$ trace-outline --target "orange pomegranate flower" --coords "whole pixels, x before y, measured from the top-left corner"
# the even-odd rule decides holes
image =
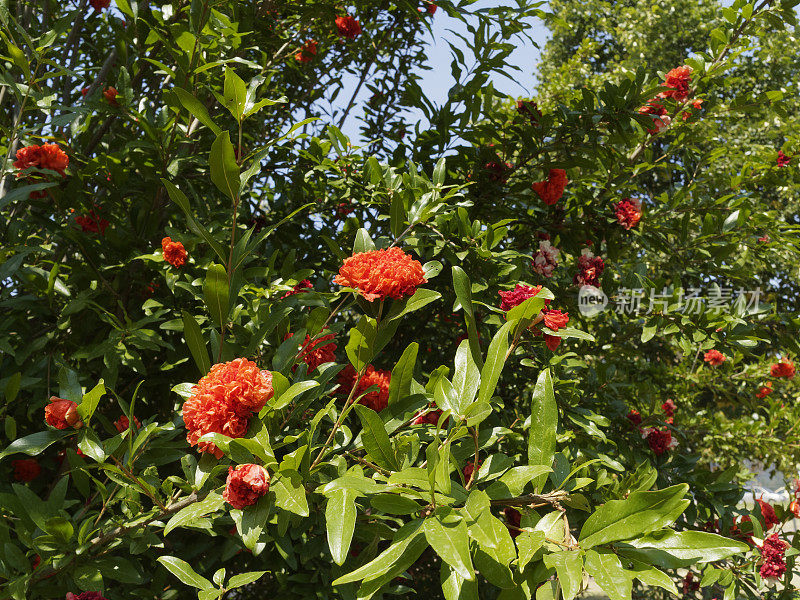
[[[48,143],[41,146],[33,145],[19,149],[16,154],[16,161],[12,164],[16,169],[24,170],[29,168],[46,169],[58,172],[62,177],[69,163],[69,156],[56,144]],[[24,175],[18,175],[19,178]]]
[[[185,401],[182,411],[184,422],[187,429],[187,439],[192,446],[197,446],[201,451],[214,454],[218,458],[223,457],[223,452],[211,442],[199,442],[200,437],[207,433],[220,433],[232,438],[243,437],[247,432],[251,415],[260,410],[273,395],[272,377],[269,371],[261,371],[256,364],[244,358],[239,358],[229,362],[217,364],[192,389],[192,396]]]
[[[368,302],[389,297],[397,299],[413,295],[419,285],[426,283],[422,265],[398,248],[394,247],[389,249],[358,253],[346,259],[334,281],[336,284],[357,289]]]
[[[164,259],[174,267],[179,268],[185,263],[188,257],[188,253],[181,242],[173,242],[170,237],[164,237],[162,240],[162,247]]]
[[[546,180],[533,183],[532,188],[545,204],[552,205],[556,203],[562,196],[565,188],[569,181],[566,176],[566,171],[563,169],[550,169]]]
[[[109,86],[103,91],[103,95],[107,102],[112,106],[120,106],[117,100],[118,92],[115,87]]]
[[[726,358],[722,353],[715,349],[711,349],[705,353],[704,357],[704,361],[713,366],[718,366],[725,362]]]
[[[363,32],[360,23],[360,22],[350,15],[340,16],[335,18],[335,24],[339,35],[350,39],[354,39]]]
[[[307,63],[313,60],[317,53],[318,42],[312,39],[308,39],[295,54],[295,60],[301,63]]]
[[[363,404],[375,411],[379,412],[388,407],[389,389],[391,378],[391,372],[377,369],[369,365],[360,379],[356,382],[357,371],[349,365],[337,375],[337,380],[340,385],[336,393],[343,394],[349,394],[355,385],[357,387],[353,398],[357,398],[366,390],[372,386],[377,386],[378,390],[369,392],[359,399],[359,403]]]

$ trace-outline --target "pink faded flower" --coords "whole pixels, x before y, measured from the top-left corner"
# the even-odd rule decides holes
[[[553,246],[549,240],[539,240],[539,250],[534,256],[531,264],[533,271],[545,277],[551,278],[553,271],[558,265],[559,250]]]

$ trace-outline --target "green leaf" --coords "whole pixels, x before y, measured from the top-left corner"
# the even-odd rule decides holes
[[[176,86],[172,88],[181,104],[200,122],[206,126],[218,137],[222,130],[215,124],[209,115],[206,107],[189,92]]]
[[[443,563],[440,569],[440,581],[445,600],[479,600],[477,580],[468,580],[464,578],[455,570]]]
[[[495,519],[491,514],[489,496],[483,490],[473,490],[470,494],[464,507],[464,512],[470,537],[476,540],[481,547],[488,548],[497,548],[499,541],[495,534],[495,526],[492,520]]]
[[[375,249],[375,245],[366,229],[360,228],[356,233],[353,249],[353,254],[374,251]]]
[[[446,173],[446,161],[445,157],[441,157],[437,162],[434,168],[432,181],[434,185],[439,186],[443,184]]]
[[[426,519],[424,523],[424,531],[426,539],[436,553],[463,578],[470,581],[474,579],[474,571],[469,550],[469,540],[467,526],[463,519],[450,509],[439,509],[433,516]]]
[[[250,572],[238,574],[231,577],[226,586],[226,589],[230,590],[247,585],[256,581],[262,577],[268,571],[253,571],[255,572]]]
[[[469,347],[469,341],[465,340],[460,343],[456,353],[454,366],[453,385],[457,401],[454,407],[455,412],[459,415],[463,415],[467,409],[474,401],[481,382],[481,376],[479,368],[475,362]]]
[[[182,509],[170,518],[164,529],[163,535],[165,536],[178,527],[184,527],[190,525],[195,521],[208,514],[216,511],[224,505],[224,501],[221,495],[212,492],[201,501],[187,506]]]
[[[350,329],[348,342],[345,348],[348,358],[357,372],[360,372],[372,359],[374,355],[374,349],[377,332],[375,320],[363,314],[356,327]]]
[[[580,538],[581,547],[585,548],[620,540],[627,540],[657,530],[674,522],[690,502],[683,499],[690,487],[686,484],[679,484],[662,490],[650,491],[635,491],[625,500],[612,500],[597,509],[586,521],[581,529]]]
[[[20,388],[22,375],[19,371],[9,377],[5,387],[4,394],[6,405],[13,403],[17,396]]]
[[[568,550],[545,555],[544,558],[544,564],[549,568],[555,568],[561,587],[563,596],[563,600],[573,600],[580,590],[583,577],[583,561],[582,553],[577,550]]]
[[[406,218],[406,213],[404,201],[402,194],[397,193],[393,195],[390,207],[390,229],[396,240],[400,235],[403,232]]]
[[[56,431],[48,430],[46,431],[38,432],[18,439],[14,441],[0,453],[0,459],[13,454],[18,453],[34,456],[39,454],[52,444],[65,438],[74,432]]]
[[[309,511],[305,488],[302,483],[302,478],[297,471],[289,469],[281,469],[273,478],[269,489],[275,493],[275,505],[295,514],[305,517],[309,515]]]
[[[207,374],[211,366],[207,346],[204,339],[199,325],[193,316],[187,310],[182,310],[182,318],[184,330],[184,335],[187,345],[200,372],[201,376]]]
[[[88,424],[98,405],[101,398],[105,393],[105,389],[103,380],[99,380],[101,381],[90,391],[85,394],[77,408],[79,414],[87,424]]]
[[[210,315],[216,326],[220,328],[226,323],[229,310],[229,290],[227,277],[227,273],[224,267],[218,264],[212,264],[207,270],[203,288],[205,302]]]
[[[558,425],[558,410],[554,395],[552,377],[549,369],[544,369],[539,374],[531,399],[531,424],[528,434],[528,464],[552,465],[556,444],[556,433]],[[533,482],[536,493],[541,490],[548,477],[540,476]]]
[[[407,397],[410,393],[410,388],[417,357],[419,345],[416,341],[408,345],[392,371],[390,380],[388,404],[390,406]]]
[[[488,402],[492,397],[506,360],[506,355],[509,348],[509,342],[508,338],[512,328],[516,325],[516,321],[509,321],[500,328],[491,341],[486,357],[486,361],[481,369],[479,394],[478,399],[481,402]]]
[[[236,162],[234,150],[230,140],[229,133],[226,131],[217,136],[212,144],[210,156],[209,160],[210,164],[210,173],[213,183],[226,195],[233,200],[237,199],[240,185],[239,172],[239,167]]]
[[[247,87],[244,81],[231,69],[226,66],[224,78],[223,89],[224,104],[238,122],[242,121],[246,109],[247,91]]]
[[[334,562],[341,566],[347,558],[354,532],[357,514],[355,499],[358,495],[353,489],[339,488],[330,494],[326,507],[325,514],[328,543]]]
[[[394,566],[402,560],[406,551],[421,553],[423,549],[427,547],[427,543],[422,544],[418,543],[425,540],[422,528],[423,520],[416,519],[401,527],[395,534],[391,545],[374,559],[361,567],[333,581],[332,585],[340,585],[362,580],[371,580],[391,571]]]
[[[59,184],[55,182],[43,182],[41,183],[30,184],[17,187],[4,195],[0,200],[0,209],[4,208],[7,205],[16,200],[23,199],[27,200],[31,193],[57,186]]]
[[[354,408],[360,419],[363,427],[361,438],[365,448],[370,456],[376,464],[392,471],[398,471],[399,467],[390,440],[380,416],[374,411],[362,404],[356,404]]]
[[[387,324],[421,308],[439,299],[441,294],[433,290],[422,288],[418,288],[412,296],[402,300],[394,302],[390,311],[380,325]]]
[[[174,556],[160,556],[157,560],[174,575],[184,583],[202,590],[213,589],[214,587],[211,582],[194,571],[192,567],[186,562]]]
[[[254,550],[257,544],[269,517],[272,503],[272,495],[268,495],[260,497],[255,505],[246,508],[241,511],[241,516],[237,525],[244,544],[250,551]]]
[[[173,202],[179,206],[186,216],[188,221],[189,226],[196,234],[201,236],[212,248],[223,263],[227,258],[225,251],[221,244],[215,240],[208,230],[196,220],[192,214],[190,205],[188,199],[182,191],[173,184],[167,180],[162,178],[161,180]]]
[[[687,531],[677,532],[670,530],[663,530],[626,542],[636,550],[631,554],[633,558],[667,568],[677,568],[696,563],[706,563],[724,559],[737,554],[746,552],[750,549],[747,544],[715,534],[698,531]]]
[[[471,283],[469,278],[465,272],[459,266],[453,266],[452,271],[454,289],[459,303],[464,311],[468,337],[474,361],[479,367],[483,367],[483,361],[478,336],[471,291]]]
[[[650,586],[657,586],[666,590],[670,593],[676,596],[680,596],[679,592],[672,579],[667,574],[648,564],[637,561],[633,561],[633,570],[628,570],[628,575],[639,579],[641,583]],[[701,587],[706,587],[705,583],[701,582]]]
[[[293,384],[286,390],[275,397],[270,402],[270,406],[275,409],[283,408],[288,405],[298,396],[308,390],[320,386],[319,382],[312,380],[308,380]]]
[[[608,595],[611,600],[631,600],[632,581],[625,572],[618,557],[612,553],[600,553],[590,549],[586,554],[585,561],[586,571],[592,576],[599,587]]]

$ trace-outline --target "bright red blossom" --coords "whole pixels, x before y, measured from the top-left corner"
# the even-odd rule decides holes
[[[619,224],[627,230],[629,230],[637,224],[640,220],[642,215],[641,208],[641,200],[628,198],[625,198],[615,205],[615,213]]]
[[[532,184],[532,188],[544,203],[548,205],[553,205],[562,197],[565,187],[569,182],[564,169],[550,169],[546,180]]]
[[[130,421],[126,415],[122,415],[114,422],[114,426],[119,433],[122,433],[126,431],[130,428]],[[134,422],[134,429],[138,429],[142,426],[138,419],[134,416],[133,420]]]
[[[50,403],[45,408],[45,419],[48,425],[61,430],[69,428],[79,429],[82,425],[80,417],[77,411],[77,404],[73,401],[59,398],[55,396],[51,396]]]
[[[301,63],[307,63],[313,60],[317,53],[318,42],[312,39],[308,39],[295,54],[295,59]]]
[[[642,422],[642,418],[640,412],[632,408],[626,417],[628,419],[629,419],[633,426],[638,428]]]
[[[546,308],[542,310],[544,318],[543,319],[545,326],[554,331],[557,331],[561,328],[565,327],[569,321],[568,313],[563,313],[557,309],[550,309]]]
[[[164,258],[168,263],[177,268],[180,268],[186,261],[188,257],[188,253],[181,242],[176,242],[172,241],[171,237],[164,237],[162,240],[162,247]]]
[[[643,106],[638,109],[639,114],[651,115],[653,119],[653,126],[647,129],[648,134],[654,135],[668,128],[671,123],[671,119],[668,115],[668,112],[661,102],[654,98],[650,100]]]
[[[716,349],[712,349],[707,351],[704,355],[704,361],[713,366],[718,366],[726,361],[726,357]]]
[[[365,299],[372,301],[389,297],[397,299],[413,295],[419,285],[426,283],[422,265],[397,247],[393,247],[386,250],[382,249],[368,252],[358,253],[346,259],[334,281],[336,284],[357,289]]]
[[[778,519],[773,506],[759,498],[755,501],[758,503],[765,525],[765,531],[770,529],[774,526],[780,524],[780,520]]]
[[[600,278],[604,270],[604,260],[600,257],[596,257],[588,247],[581,250],[581,255],[578,260],[579,272],[574,275],[573,282],[579,285],[588,285],[596,287],[600,287]]]
[[[360,22],[350,15],[340,16],[335,19],[335,24],[339,35],[349,39],[353,39],[362,33]]]
[[[13,474],[16,481],[25,482],[29,482],[37,478],[41,472],[41,468],[38,462],[34,459],[28,458],[30,459],[20,459],[12,461]]]
[[[313,289],[313,286],[309,279],[304,279],[297,284],[289,291],[284,294],[281,299]]]
[[[260,497],[264,496],[269,490],[270,475],[262,466],[254,464],[244,464],[229,468],[228,475],[226,482],[226,487],[223,493],[223,497],[233,508],[241,510],[256,503]]]
[[[765,539],[761,548],[761,555],[763,562],[760,568],[759,572],[762,578],[773,580],[778,580],[782,578],[786,572],[785,552],[789,545],[778,537],[776,532]]]
[[[392,372],[376,369],[370,364],[356,384],[357,371],[350,364],[337,375],[337,380],[340,385],[337,393],[344,394],[349,394],[355,385],[356,390],[352,397],[357,398],[366,390],[373,385],[379,388],[364,395],[357,401],[379,413],[388,406],[389,388]]]
[[[760,387],[756,395],[757,398],[762,399],[764,398],[773,392],[773,383],[769,381],[764,384],[764,385]]]
[[[103,92],[103,96],[106,100],[111,106],[119,106],[117,99],[118,92],[115,87],[110,86],[105,88]]]
[[[312,341],[310,335],[306,335],[299,358],[307,364],[309,373],[315,370],[319,365],[330,362],[335,362],[336,359],[335,352],[337,345],[331,341],[335,339],[335,334],[330,334],[318,338]],[[286,337],[292,337],[291,333]]]
[[[542,285],[534,286],[528,286],[518,283],[513,290],[497,292],[501,298],[501,303],[500,310],[506,312],[517,306],[526,300],[535,296],[541,291]],[[544,304],[549,304],[551,300],[547,299]]]
[[[110,5],[110,0],[89,0],[89,4],[97,11],[99,12],[104,9],[108,8]],[[85,599],[80,599],[83,600]]]
[[[676,406],[672,400],[668,399],[663,403],[661,407],[666,417],[674,417],[674,413]]]
[[[788,166],[792,158],[786,155],[785,155],[783,151],[779,151],[777,157],[776,162],[778,167],[781,168]]]
[[[790,360],[785,358],[773,364],[770,369],[770,376],[778,378],[787,378],[792,379],[795,375],[795,364]]]
[[[182,412],[187,431],[187,439],[192,446],[198,446],[199,450],[213,454],[220,459],[224,453],[211,442],[199,442],[200,437],[207,433],[220,433],[233,438],[243,437],[247,431],[251,414],[260,410],[273,395],[272,378],[270,372],[260,370],[256,364],[244,358],[239,358],[229,362],[217,364],[192,388],[192,396],[185,401]]]
[[[686,65],[682,65],[669,71],[666,76],[665,81],[662,86],[670,89],[660,93],[662,97],[672,98],[678,102],[685,102],[689,97],[692,68]]]
[[[34,145],[25,147],[18,150],[16,154],[16,161],[12,164],[16,169],[25,170],[31,168],[52,170],[64,176],[69,163],[69,156],[56,144],[48,143],[40,146]],[[18,173],[18,177],[24,176]]]

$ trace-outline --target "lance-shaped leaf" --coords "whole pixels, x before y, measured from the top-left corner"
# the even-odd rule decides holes
[[[194,570],[188,563],[176,557],[170,556],[160,556],[157,560],[174,575],[184,583],[191,586],[204,590],[214,589],[214,585],[208,580],[197,573]]]
[[[226,270],[223,266],[216,264],[212,264],[207,271],[205,280],[203,286],[204,297],[209,314],[217,327],[221,328],[223,324],[227,322],[227,318],[229,310],[229,290]]]
[[[216,140],[212,144],[211,151],[209,160],[210,164],[210,171],[212,182],[226,195],[233,200],[237,198],[240,185],[239,174],[239,167],[236,161],[233,146],[230,140],[229,133],[226,131],[217,136]]]
[[[426,519],[424,525],[424,530],[427,541],[442,560],[455,570],[463,579],[474,580],[474,573],[469,548],[469,538],[466,524],[462,518],[450,509],[440,509],[432,516]]]
[[[554,395],[551,373],[549,369],[545,369],[540,372],[535,385],[531,400],[531,424],[528,435],[528,464],[552,465],[556,445],[556,432],[558,424],[558,411]],[[541,490],[547,479],[546,474],[534,480],[534,487],[537,492]]]
[[[373,459],[377,465],[393,471],[398,471],[399,467],[388,435],[381,419],[377,413],[369,408],[361,404],[356,404],[354,408],[362,422],[363,430],[361,437],[363,444],[369,455]]]
[[[330,493],[326,507],[325,514],[328,543],[334,562],[341,566],[347,558],[354,532],[357,513],[355,498],[359,495],[355,490],[348,488],[338,488]]]

